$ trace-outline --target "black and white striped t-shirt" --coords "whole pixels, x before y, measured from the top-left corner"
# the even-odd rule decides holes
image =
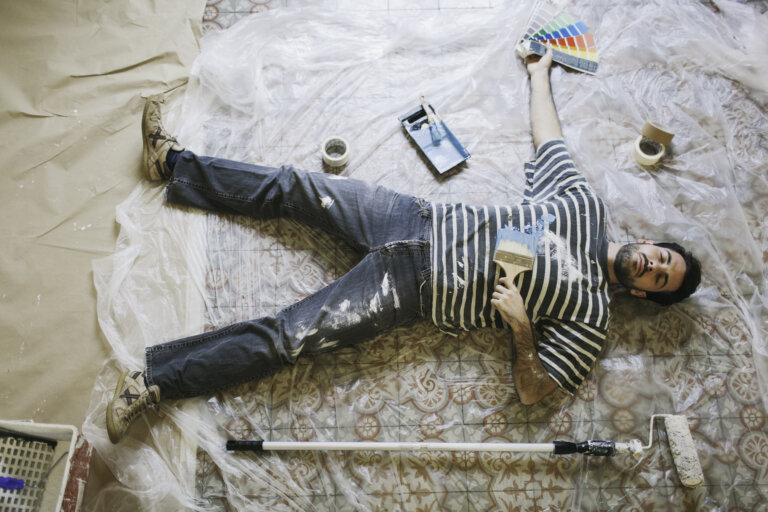
[[[518,275],[515,282],[522,296],[529,316],[536,327],[537,351],[546,371],[565,389],[573,394],[589,372],[603,346],[608,326],[607,261],[607,241],[605,237],[605,212],[603,203],[595,194],[584,177],[575,168],[563,140],[554,140],[542,145],[536,153],[536,159],[525,164],[526,188],[524,202],[514,206],[469,206],[462,204],[433,204],[433,291],[432,319],[440,329],[453,333],[487,326],[508,327],[490,303],[494,287],[500,276],[500,270],[492,261],[498,229],[508,227],[538,234],[539,240],[533,270]]]

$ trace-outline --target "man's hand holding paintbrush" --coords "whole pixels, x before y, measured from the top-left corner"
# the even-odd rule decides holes
[[[515,350],[512,369],[517,391],[521,402],[527,405],[535,403],[557,387],[557,383],[548,374],[544,368],[536,352],[533,327],[528,316],[521,296],[512,279],[508,277],[501,277],[492,296],[491,303],[513,330],[513,345]]]
[[[522,298],[512,279],[508,277],[501,277],[492,296],[491,303],[493,306],[501,315],[508,324],[518,323],[528,324],[529,320],[527,314]]]

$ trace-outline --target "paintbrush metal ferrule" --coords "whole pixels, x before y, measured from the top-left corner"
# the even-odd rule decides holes
[[[517,265],[532,269],[533,265],[533,258],[531,257],[520,254],[516,254],[507,252],[502,249],[500,249],[495,252],[494,260]]]

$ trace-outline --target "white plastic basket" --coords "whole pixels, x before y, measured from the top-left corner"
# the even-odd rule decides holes
[[[0,489],[0,512],[55,511],[76,512],[80,507],[85,487],[92,449],[74,426],[50,424],[37,424],[32,422],[0,420],[0,476],[24,481],[24,489]]]

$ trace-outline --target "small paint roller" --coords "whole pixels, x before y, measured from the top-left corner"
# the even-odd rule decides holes
[[[558,455],[573,454],[577,453],[594,456],[612,456],[618,454],[631,454],[637,456],[652,446],[653,421],[658,417],[664,417],[673,460],[682,484],[687,487],[696,487],[704,483],[703,473],[685,416],[671,415],[653,415],[651,419],[651,430],[649,443],[646,447],[637,439],[626,442],[591,440],[577,443],[568,441],[555,441],[547,443],[518,443],[414,442],[369,442],[365,441],[337,442],[266,441],[258,440],[228,440],[225,447],[229,451],[252,451],[256,452],[273,451],[416,451],[482,452],[511,452],[548,453]]]
[[[437,145],[443,137],[443,135],[439,128],[440,119],[434,111],[428,104],[424,96],[421,96],[421,105],[427,117],[432,144]]]
[[[533,234],[528,234],[512,228],[503,228],[497,231],[497,239],[493,259],[494,263],[500,266],[508,278],[514,278],[521,272],[531,270],[533,267],[534,256],[537,248],[537,236]]]

